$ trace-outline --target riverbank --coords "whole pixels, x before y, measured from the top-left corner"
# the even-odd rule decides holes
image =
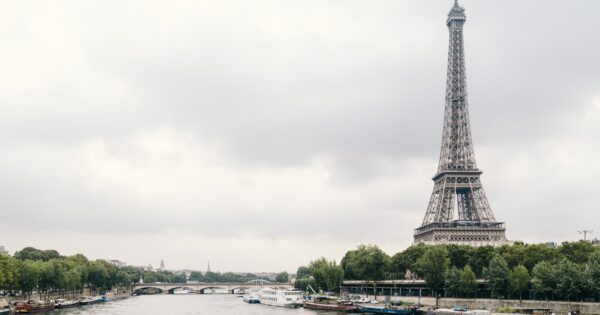
[[[100,295],[87,289],[81,292],[77,291],[71,292],[56,292],[48,294],[44,293],[41,298],[39,294],[35,293],[31,295],[31,300],[42,300],[49,301],[63,298],[71,300],[77,300],[83,297],[90,296],[95,296]],[[113,289],[115,290],[105,292],[108,293],[112,293],[113,295],[111,299],[115,300],[127,298],[132,296],[132,291],[128,289]],[[10,304],[17,302],[26,302],[29,300],[29,296],[22,295],[24,296],[12,296],[0,297],[0,301],[5,301]]]
[[[426,306],[445,308],[452,308],[455,306],[464,306],[470,309],[482,309],[489,310],[493,312],[501,308],[522,309],[551,309],[556,313],[561,314],[565,314],[573,310],[579,310],[581,314],[600,315],[600,303],[592,302],[578,302],[556,301],[534,300],[524,300],[486,299],[469,299],[447,298],[441,298],[437,299],[433,297],[425,297],[393,296],[390,301],[399,302],[406,302],[415,304],[419,303]],[[385,296],[377,296],[376,299],[382,302],[385,300]]]

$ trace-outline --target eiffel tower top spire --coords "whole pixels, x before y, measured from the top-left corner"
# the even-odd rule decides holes
[[[447,25],[449,29],[449,38],[448,61],[446,89],[446,99],[442,143],[438,171],[438,175],[445,171],[468,170],[478,171],[477,169],[472,141],[468,106],[465,59],[463,36],[463,26],[466,19],[465,11],[456,0],[448,16]]]
[[[449,24],[451,20],[458,20],[462,19],[463,21],[466,20],[465,9],[458,4],[458,0],[455,0],[454,6],[451,9],[448,15],[447,25],[448,24]]]

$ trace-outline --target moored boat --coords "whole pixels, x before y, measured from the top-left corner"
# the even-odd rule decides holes
[[[302,305],[301,299],[302,295],[302,292],[298,290],[280,289],[265,288],[259,291],[260,304],[266,304],[264,305],[283,307],[294,308],[298,307]]]
[[[359,312],[359,307],[352,302],[345,300],[341,300],[337,298],[328,296],[319,296],[314,298],[311,300],[307,300],[303,302],[304,308],[318,310],[334,311],[353,312]]]
[[[20,314],[26,314],[43,312],[48,311],[54,309],[54,304],[51,303],[46,301],[35,301],[31,300],[26,303],[21,303],[17,304],[15,309],[15,313]]]
[[[173,294],[179,295],[180,294],[188,294],[192,293],[192,290],[185,288],[178,288],[173,291]]]
[[[260,299],[259,295],[255,292],[247,292],[243,297],[243,301],[248,303],[251,304],[260,304]]]
[[[104,301],[103,300],[101,296],[96,296],[92,297],[86,296],[88,297],[83,297],[79,300],[79,304],[82,305],[87,305],[99,303]]]
[[[55,301],[54,299],[54,304],[55,308],[60,309],[73,307],[79,305],[79,301],[75,300],[57,299]]]
[[[393,306],[388,306],[383,307],[369,306],[359,306],[359,310],[363,313],[380,314],[390,314],[411,315],[417,315],[423,312],[416,308],[408,308]]]

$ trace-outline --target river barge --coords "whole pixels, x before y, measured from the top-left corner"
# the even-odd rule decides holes
[[[326,296],[321,297],[315,297],[311,300],[305,300],[303,303],[304,308],[316,310],[335,311],[345,312],[350,313],[359,312],[359,307],[350,301],[337,299],[337,298]]]
[[[25,314],[38,313],[47,311],[52,310],[55,308],[54,304],[44,301],[35,301],[31,300],[25,303],[20,303],[16,305],[15,312],[17,314]]]

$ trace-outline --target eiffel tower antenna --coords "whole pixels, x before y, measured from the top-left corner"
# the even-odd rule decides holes
[[[465,10],[456,0],[449,13],[446,23],[449,30],[449,43],[445,109],[441,149],[437,173],[433,178],[434,187],[426,213],[421,226],[415,230],[414,238],[416,243],[445,244],[492,245],[500,245],[508,242],[505,236],[504,223],[496,221],[487,199],[480,180],[481,171],[477,168],[471,132],[467,92],[465,58],[463,38],[463,27],[466,20]]]

